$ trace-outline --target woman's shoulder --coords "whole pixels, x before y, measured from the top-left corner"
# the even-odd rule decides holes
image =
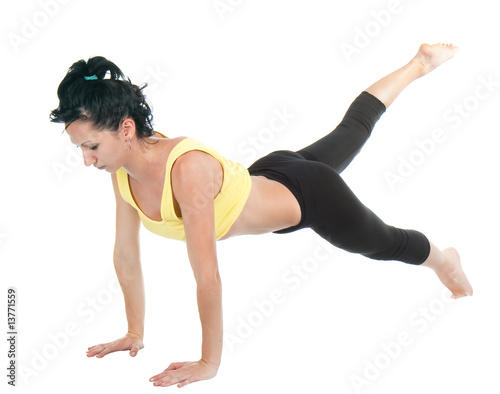
[[[214,149],[210,146],[194,138],[186,136],[180,136],[172,138],[159,138],[164,143],[162,150],[167,169],[172,171],[174,167],[179,170],[181,166],[188,170],[194,171],[197,167],[204,166],[209,168],[213,168],[219,166],[222,159],[221,155]]]

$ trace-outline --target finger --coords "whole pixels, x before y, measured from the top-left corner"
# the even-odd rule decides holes
[[[181,388],[189,384],[194,382],[194,380],[193,380],[189,378],[185,380],[177,385],[178,388]]]
[[[174,376],[175,376],[173,370],[166,370],[150,378],[150,381],[155,382],[161,381],[162,379],[171,378]]]
[[[104,349],[104,345],[96,345],[98,346],[94,346],[92,350],[87,351],[87,356],[90,357],[91,357],[99,353]]]
[[[149,379],[151,381],[157,381],[169,376],[175,376],[171,374],[173,373],[172,372],[179,369],[187,363],[185,362],[177,362],[175,363],[171,363],[168,368],[164,370],[164,371],[154,376]]]
[[[162,373],[155,375],[148,380],[151,382],[155,382],[163,378],[164,376],[165,378],[165,372],[162,372]]]
[[[94,350],[99,347],[101,347],[107,344],[97,344],[99,345],[95,345],[88,348],[89,351]]]
[[[195,381],[195,380],[190,377],[190,375],[184,374],[173,377],[172,377],[161,380],[158,383],[159,386],[166,387],[171,386],[177,384],[177,387],[180,388],[185,386]]]
[[[170,375],[158,380],[153,383],[154,386],[159,386],[166,387],[181,383],[185,380],[185,376],[176,376],[171,374],[173,373],[169,371]]]
[[[97,347],[101,346],[106,345],[106,343],[103,343],[95,345],[88,347],[89,351],[90,350]]]
[[[130,355],[130,356],[135,357],[140,349],[139,346],[134,346],[131,348]]]
[[[153,385],[156,386],[161,386],[166,387],[171,385],[174,384],[174,376],[170,375],[166,375],[165,372],[162,373],[152,378],[153,379]]]
[[[174,362],[176,363],[171,363],[167,369],[164,371],[175,370],[181,368],[187,362]]]
[[[108,346],[95,357],[100,358],[101,358],[108,354],[112,352],[114,352],[118,349],[114,346]]]

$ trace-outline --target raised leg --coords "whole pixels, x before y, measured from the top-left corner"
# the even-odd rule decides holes
[[[376,123],[381,116],[397,97],[410,83],[428,73],[450,58],[458,51],[458,47],[448,44],[422,44],[414,58],[407,64],[376,82],[360,94],[352,103],[341,122],[334,130],[317,141],[297,152],[307,159],[321,162],[329,166],[339,173],[345,169],[359,152],[369,137]]]
[[[423,43],[420,47],[417,54],[409,63],[381,79],[365,90],[378,98],[388,108],[405,88],[412,82],[430,72],[446,61],[453,57],[459,48],[450,44],[437,44],[431,45]]]
[[[351,104],[341,122],[333,131],[312,144],[296,152],[308,160],[319,161],[329,166],[338,173],[341,173],[351,162],[358,153],[369,137],[377,121],[385,111],[385,107],[383,103],[371,94],[364,90]]]

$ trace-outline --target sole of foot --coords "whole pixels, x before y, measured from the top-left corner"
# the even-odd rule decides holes
[[[450,59],[459,51],[459,47],[455,46],[451,44],[447,44],[439,43],[432,45],[424,43],[420,47],[417,54],[414,59],[415,61],[419,63],[422,68],[423,75],[427,74],[438,67],[445,62]]]
[[[435,269],[435,271],[441,281],[452,293],[452,298],[455,299],[467,296],[473,296],[473,289],[462,268],[460,257],[456,249],[452,248],[448,248],[443,251],[445,257],[445,261],[441,267]]]

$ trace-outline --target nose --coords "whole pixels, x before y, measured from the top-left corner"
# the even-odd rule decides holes
[[[97,162],[97,160],[96,156],[87,150],[86,149],[82,149],[83,158],[85,166],[87,166],[87,167]]]

